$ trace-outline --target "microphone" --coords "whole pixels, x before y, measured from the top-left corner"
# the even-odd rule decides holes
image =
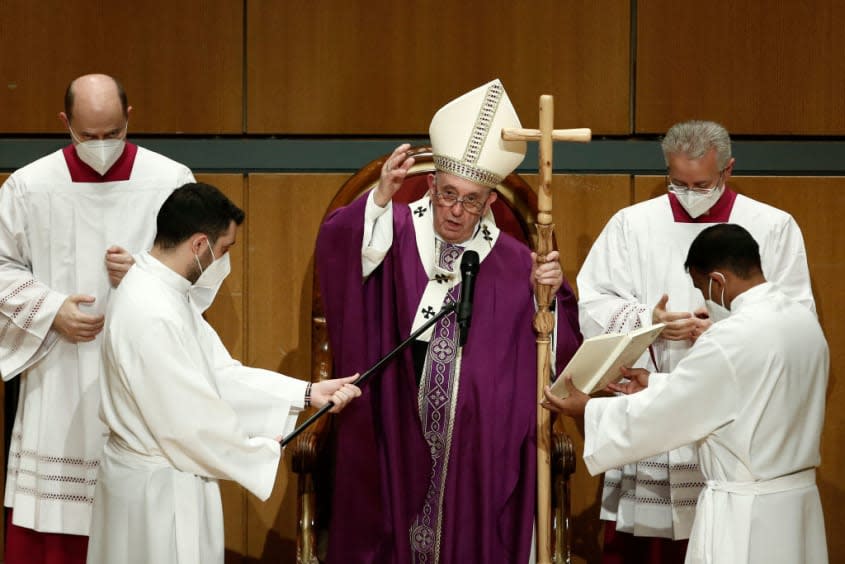
[[[462,279],[462,288],[459,303],[457,309],[457,321],[460,333],[460,346],[463,347],[466,342],[471,322],[475,279],[479,268],[479,257],[477,252],[469,250],[464,252],[461,262],[460,268]]]

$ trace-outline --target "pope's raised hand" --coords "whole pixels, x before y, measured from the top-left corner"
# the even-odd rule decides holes
[[[380,207],[386,206],[392,199],[395,194],[400,188],[409,170],[415,162],[414,158],[407,155],[410,145],[406,143],[398,146],[386,160],[382,167],[379,183],[375,190],[374,197],[374,202]]]

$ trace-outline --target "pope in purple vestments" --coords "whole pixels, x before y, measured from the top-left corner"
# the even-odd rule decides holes
[[[497,197],[493,188],[524,158],[524,144],[501,141],[501,127],[519,127],[519,121],[498,79],[455,100],[436,113],[430,131],[437,173],[428,178],[429,192],[415,203],[391,203],[414,160],[406,157],[407,145],[398,147],[384,165],[379,186],[350,205],[333,213],[321,228],[317,245],[317,266],[337,374],[366,370],[446,304],[459,298],[461,286],[457,265],[464,250],[476,250],[481,260],[475,286],[471,328],[464,346],[460,347],[454,313],[445,317],[368,383],[361,398],[337,418],[336,457],[328,553],[328,562],[359,563],[402,563],[527,562],[530,554],[535,502],[536,446],[536,346],[532,326],[534,281],[555,287],[556,328],[553,338],[557,367],[563,366],[581,343],[575,298],[561,271],[555,252],[540,266],[523,243],[498,230],[489,207]]]

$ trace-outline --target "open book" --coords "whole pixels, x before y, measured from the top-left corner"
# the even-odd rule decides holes
[[[666,324],[660,323],[624,334],[618,333],[599,335],[585,340],[573,356],[551,387],[552,392],[559,397],[564,398],[570,395],[564,381],[563,374],[571,374],[574,387],[588,394],[602,389],[610,383],[618,381],[621,377],[620,368],[632,366],[662,331]]]

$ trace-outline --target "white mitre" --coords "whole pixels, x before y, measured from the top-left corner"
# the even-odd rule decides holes
[[[435,166],[437,170],[460,177],[488,187],[495,187],[521,163],[526,153],[526,143],[522,141],[503,141],[500,131],[504,128],[521,128],[521,124],[514,108],[500,80],[496,79],[451,101],[437,111],[431,122],[429,132]]]

